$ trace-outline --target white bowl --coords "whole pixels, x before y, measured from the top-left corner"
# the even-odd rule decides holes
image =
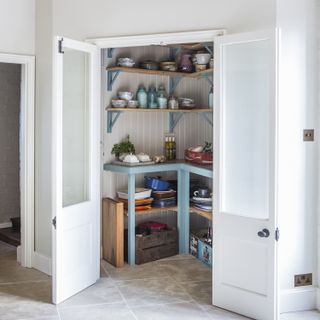
[[[119,66],[126,67],[133,67],[135,65],[135,61],[133,59],[129,58],[119,58],[117,63],[118,63]]]
[[[211,54],[207,53],[203,53],[199,54],[196,54],[197,63],[200,64],[208,64],[211,58]]]
[[[132,100],[132,99],[134,95],[134,93],[130,92],[118,92],[118,96],[120,99],[127,100],[127,101]]]
[[[129,108],[136,108],[140,105],[139,104],[138,100],[129,100],[127,106]]]
[[[135,191],[135,200],[143,199],[146,198],[150,198],[151,196],[152,189],[140,188],[136,188]],[[117,193],[118,197],[122,199],[128,199],[128,190],[118,190]]]
[[[137,155],[137,159],[138,158],[140,162],[147,162],[151,161],[150,156],[146,154],[142,153],[141,153]]]
[[[137,157],[138,156],[136,156],[132,154],[128,154],[128,156],[127,154],[123,160],[123,162],[128,163],[139,163],[139,161]]]
[[[112,107],[119,108],[125,108],[127,105],[127,101],[125,100],[115,100],[117,99],[111,101]]]

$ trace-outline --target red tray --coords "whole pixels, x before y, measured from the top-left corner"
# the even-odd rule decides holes
[[[202,165],[208,165],[213,163],[213,154],[211,153],[198,152],[194,152],[192,151],[187,149],[186,151],[185,149],[185,159],[190,162]]]

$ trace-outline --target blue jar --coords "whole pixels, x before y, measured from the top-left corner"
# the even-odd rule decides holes
[[[157,99],[158,108],[161,109],[167,109],[167,103],[168,101],[166,91],[163,85],[160,85],[158,90]]]
[[[138,102],[139,102],[139,108],[147,108],[147,93],[144,86],[140,86],[138,89],[136,94]]]
[[[148,108],[154,109],[158,107],[157,100],[157,92],[155,87],[153,86],[149,86],[148,94]]]

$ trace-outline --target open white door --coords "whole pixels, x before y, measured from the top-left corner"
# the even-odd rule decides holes
[[[277,320],[277,222],[276,184],[277,152],[277,97],[276,93],[277,63],[276,32],[256,32],[252,33],[218,37],[215,43],[215,100],[214,145],[215,158],[214,169],[214,232],[213,305],[259,320]]]
[[[92,45],[68,39],[56,38],[54,50],[53,107],[52,119],[53,129],[53,162],[52,166],[53,196],[53,298],[53,302],[57,304],[96,282],[99,277],[100,257],[100,229],[99,225],[100,213],[100,90],[100,54],[98,48]]]

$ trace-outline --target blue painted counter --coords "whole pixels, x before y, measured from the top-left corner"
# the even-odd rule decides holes
[[[172,161],[159,164],[150,165],[132,166],[133,167],[113,164],[104,164],[104,170],[119,173],[128,174],[128,262],[131,266],[135,264],[135,201],[134,197],[135,191],[135,176],[136,174],[157,172],[176,171],[178,178],[178,218],[179,244],[179,253],[188,253],[189,245],[189,191],[190,173],[192,173],[206,177],[213,178],[212,166],[202,166],[193,164],[182,160]]]

